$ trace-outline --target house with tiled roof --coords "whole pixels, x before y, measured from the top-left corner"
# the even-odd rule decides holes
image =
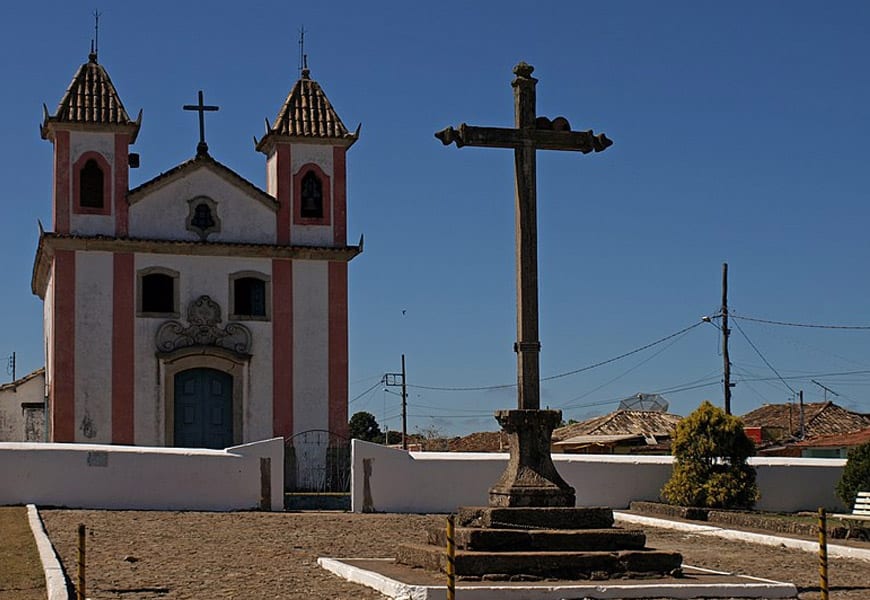
[[[552,451],[562,453],[605,453],[610,454],[647,453],[665,454],[669,453],[669,443],[682,416],[659,411],[631,410],[622,409],[611,413],[555,429],[552,436]]]
[[[870,426],[870,416],[851,411],[830,401],[801,404],[796,403],[768,404],[747,413],[740,417],[746,428],[760,428],[760,439],[763,444],[791,441],[826,435],[837,435],[855,432]]]
[[[320,85],[304,69],[255,149],[265,155],[266,177],[263,186],[249,181],[211,155],[204,136],[203,111],[216,109],[200,103],[184,108],[199,111],[200,135],[193,157],[131,189],[128,169],[139,167],[139,156],[130,151],[142,126],[141,111],[131,119],[107,71],[93,51],[75,73],[53,114],[46,107],[40,135],[53,145],[52,226],[41,232],[33,268],[32,291],[44,301],[46,362],[45,376],[48,440],[55,441],[216,448],[319,429],[344,436],[347,425],[347,268],[363,246],[347,244],[346,153],[359,136],[345,127]]]

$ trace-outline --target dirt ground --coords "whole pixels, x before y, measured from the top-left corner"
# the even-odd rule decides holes
[[[424,527],[432,523],[442,524],[444,516],[328,513],[219,513],[45,510],[42,514],[51,538],[69,574],[75,576],[77,525],[84,522],[90,531],[87,540],[87,596],[94,599],[195,599],[234,598],[379,599],[383,596],[366,587],[346,582],[316,566],[317,557],[390,557],[395,544],[405,541],[425,541]],[[645,528],[649,547],[682,552],[686,564],[796,583],[800,600],[818,599],[818,560],[815,554],[671,531]],[[870,596],[870,561],[830,559],[830,600],[867,600]]]
[[[37,550],[29,524],[26,507],[0,507],[0,580],[0,600],[37,600],[45,598],[46,592],[43,573]]]

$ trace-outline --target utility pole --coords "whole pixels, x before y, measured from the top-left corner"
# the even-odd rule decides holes
[[[406,380],[405,357],[403,353],[401,362],[402,366],[402,446],[404,450],[408,450],[407,435],[407,397]]]
[[[803,398],[803,390],[799,390],[799,438],[803,439],[805,435],[805,418]]]
[[[12,375],[12,382],[16,381],[16,353],[12,351],[12,353],[8,360],[7,369],[7,373]]]
[[[722,306],[721,310],[722,316],[722,324],[721,329],[723,337],[724,405],[724,410],[727,415],[731,415],[731,389],[732,385],[730,381],[730,362],[728,344],[728,340],[730,332],[728,325],[727,286],[728,281],[727,277],[728,271],[728,264],[723,262],[722,277]]]
[[[401,373],[386,373],[383,380],[386,387],[396,387],[401,386],[402,390],[401,396],[402,398],[402,446],[404,450],[408,450],[407,435],[407,391],[406,380],[405,355],[402,353],[402,369]]]

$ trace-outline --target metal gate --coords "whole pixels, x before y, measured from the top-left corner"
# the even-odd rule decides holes
[[[297,434],[285,440],[285,493],[322,493],[326,492],[347,493],[350,489],[350,439],[326,430],[308,430]]]

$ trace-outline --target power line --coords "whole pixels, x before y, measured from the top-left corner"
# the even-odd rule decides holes
[[[635,349],[603,361],[577,369],[542,378],[541,381],[549,381],[565,377],[587,371],[622,359],[655,346],[685,333],[704,323],[704,321],[700,321],[678,331]],[[443,391],[481,391],[501,389],[516,387],[516,383],[498,385],[465,387],[446,387],[436,386],[414,385],[409,384],[408,387],[428,390]]]
[[[735,319],[782,326],[809,328],[844,330],[870,330],[870,326],[829,325],[825,324],[811,324],[791,322],[763,319],[736,315],[732,313],[730,316]]]
[[[748,337],[738,323],[735,322],[734,325],[766,365],[775,373],[777,377],[794,395],[798,393],[792,388],[772,365],[764,356],[751,340]]]
[[[384,378],[381,378],[370,387],[363,392],[359,394],[352,399],[348,401],[348,405],[349,405],[363,397],[367,394],[372,391],[377,387],[382,384]]]

